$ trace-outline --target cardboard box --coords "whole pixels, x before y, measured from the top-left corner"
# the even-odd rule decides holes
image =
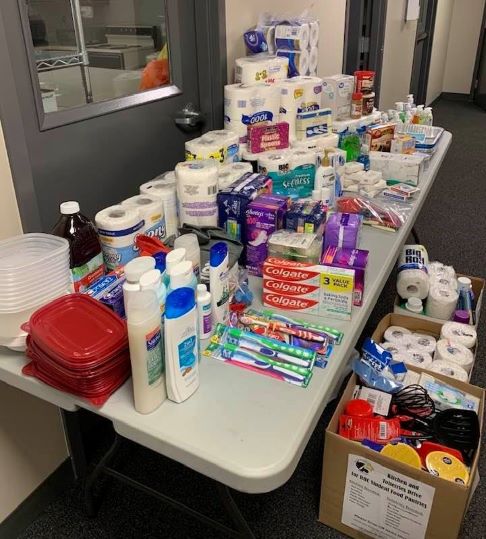
[[[406,538],[411,539],[452,539],[458,536],[464,516],[479,480],[478,472],[479,448],[476,452],[471,469],[469,484],[465,485],[451,482],[392,459],[337,434],[339,416],[343,413],[345,405],[352,395],[358,378],[353,373],[326,431],[320,506],[319,521],[356,539],[376,537],[390,539]],[[484,389],[434,374],[439,379],[480,399],[479,417],[481,426],[484,412]],[[422,372],[417,368],[411,369],[417,372]]]
[[[484,289],[486,282],[484,279],[476,277],[472,277],[464,275],[458,274],[457,277],[463,276],[468,277],[471,281],[474,294],[476,301],[476,307],[475,311],[476,317],[476,322],[473,326],[477,329],[479,322]],[[398,294],[395,299],[394,308],[394,313],[418,318],[424,320],[434,322],[442,325],[448,321],[439,319],[438,319],[421,314],[411,312],[400,306],[401,300]]]

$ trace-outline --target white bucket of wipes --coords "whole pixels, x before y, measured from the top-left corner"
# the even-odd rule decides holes
[[[110,271],[121,265],[125,265],[138,254],[134,245],[136,236],[141,233],[144,226],[144,221],[140,218],[138,210],[122,205],[114,205],[101,211],[96,214],[95,219],[106,265]]]

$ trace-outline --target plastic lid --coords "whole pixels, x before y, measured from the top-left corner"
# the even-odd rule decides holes
[[[124,269],[126,280],[131,283],[138,283],[143,274],[155,268],[155,259],[150,256],[142,256],[144,257],[139,257],[132,260],[126,264]]]
[[[160,287],[161,283],[161,272],[157,269],[153,269],[143,274],[140,279],[140,287],[141,291],[150,290],[156,290]]]
[[[146,289],[132,295],[127,302],[127,322],[130,326],[142,324],[154,316],[155,313],[160,313],[160,307],[158,299],[153,290],[149,289]],[[160,272],[159,274],[159,281],[160,279]]]
[[[453,321],[461,323],[469,324],[470,320],[470,315],[468,311],[462,310],[456,310],[454,314],[454,316]]]
[[[183,247],[178,249],[175,249],[167,254],[166,259],[166,270],[169,275],[174,267],[181,262],[185,260],[186,256],[186,251]]]
[[[197,295],[202,294],[207,292],[207,286],[204,284],[198,284],[197,287]]]
[[[163,252],[159,252],[152,255],[156,262],[155,267],[157,269],[162,273],[164,273],[166,269],[166,259],[167,253]]]
[[[166,302],[165,313],[166,319],[174,319],[179,318],[189,312],[195,305],[195,294],[192,288],[183,287],[175,290],[168,294]]]
[[[406,305],[406,309],[415,312],[419,313],[422,312],[423,308],[422,300],[416,297],[412,297],[407,300]]]
[[[219,266],[224,260],[227,255],[228,257],[228,245],[224,242],[218,242],[211,247],[210,252],[210,266],[215,267]]]
[[[471,280],[467,277],[459,277],[458,280],[458,286],[459,290],[470,290],[472,286],[472,284]]]
[[[170,285],[172,289],[190,286],[194,278],[193,267],[191,261],[182,261],[173,268],[170,273]]]
[[[346,405],[345,410],[345,414],[348,415],[358,417],[371,417],[373,414],[373,408],[371,404],[367,401],[363,399],[351,399]]]
[[[192,233],[188,233],[180,236],[175,239],[174,244],[174,248],[185,248],[187,253],[200,249],[198,239],[196,234]]]
[[[68,201],[60,204],[60,213],[64,215],[70,215],[78,213],[80,211],[80,207],[78,202],[76,201]]]

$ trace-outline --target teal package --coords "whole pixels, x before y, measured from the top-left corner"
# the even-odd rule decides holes
[[[273,193],[276,194],[294,197],[304,198],[311,197],[314,186],[316,168],[314,164],[305,164],[299,166],[292,170],[284,173],[276,172],[270,172],[266,174],[272,179],[273,185]]]

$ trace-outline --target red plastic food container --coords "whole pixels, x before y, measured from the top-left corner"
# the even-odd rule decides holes
[[[126,323],[108,308],[90,297],[83,294],[71,294],[60,298],[39,309],[31,316],[27,330],[37,345],[53,359],[70,368],[83,370],[99,366],[128,346]]]
[[[373,71],[354,71],[355,83],[355,92],[360,92],[364,94],[373,92],[374,88],[374,84],[375,72]]]

